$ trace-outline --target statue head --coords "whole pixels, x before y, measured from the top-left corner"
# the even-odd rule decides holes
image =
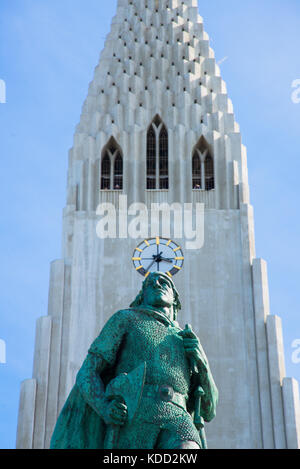
[[[173,313],[171,319],[176,320],[178,311],[181,309],[178,292],[172,280],[168,275],[161,272],[152,272],[144,281],[141,290],[135,300],[130,306],[132,307],[143,306],[149,306],[160,310],[163,309],[164,311],[168,310]]]

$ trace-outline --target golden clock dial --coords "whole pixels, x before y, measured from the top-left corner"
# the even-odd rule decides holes
[[[184,256],[181,247],[173,240],[165,238],[156,237],[156,238],[147,239],[142,242],[135,248],[132,259],[136,271],[145,277],[146,277],[152,272],[159,271],[168,274],[171,278],[182,269],[184,261]]]

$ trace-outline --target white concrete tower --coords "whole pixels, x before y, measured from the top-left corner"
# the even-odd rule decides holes
[[[22,383],[20,401],[17,448],[47,448],[59,413],[74,383],[75,378],[90,345],[108,318],[119,309],[126,308],[135,297],[143,279],[133,269],[131,256],[138,241],[125,236],[120,239],[101,239],[95,234],[98,217],[95,210],[100,202],[114,202],[118,213],[119,194],[128,195],[128,204],[135,202],[144,203],[149,207],[152,202],[205,203],[204,246],[197,250],[185,250],[185,268],[174,278],[184,305],[178,322],[192,324],[199,336],[207,353],[220,394],[217,417],[207,428],[209,448],[298,448],[300,444],[300,417],[298,383],[286,377],[280,318],[270,315],[266,262],[255,257],[253,213],[249,198],[246,152],[227,92],[198,12],[197,0],[119,0],[115,17],[86,99],[69,158],[67,206],[64,211],[62,259],[52,262],[48,315],[39,319],[37,323],[33,378]]]

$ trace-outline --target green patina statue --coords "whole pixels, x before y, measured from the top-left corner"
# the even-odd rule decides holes
[[[206,356],[197,337],[188,325],[183,331],[176,321],[177,313],[181,308],[178,293],[171,278],[167,275],[160,272],[153,272],[145,279],[142,289],[129,309],[120,311],[112,316],[90,348],[87,356],[77,376],[76,382],[58,419],[51,441],[51,449],[206,449],[206,443],[204,429],[204,421],[209,422],[215,417],[218,394]]]

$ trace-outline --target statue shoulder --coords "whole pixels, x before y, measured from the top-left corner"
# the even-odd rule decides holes
[[[99,335],[94,341],[89,349],[89,353],[97,355],[101,355],[106,361],[113,361],[113,358],[119,347],[122,341],[123,336],[126,334],[130,326],[130,310],[119,310],[110,317],[102,329]]]
[[[131,308],[126,308],[128,309],[123,309],[119,310],[115,313],[114,314],[114,315],[127,316],[133,312],[133,309]]]
[[[107,321],[100,333],[99,337],[105,335],[109,333],[113,333],[115,334],[126,328],[132,316],[132,313],[130,309],[120,309],[120,310],[113,314]]]
[[[131,318],[134,317],[135,313],[131,308],[127,308],[129,309],[125,309],[119,310],[113,314],[109,320],[107,321],[118,322],[125,322],[130,321]]]

